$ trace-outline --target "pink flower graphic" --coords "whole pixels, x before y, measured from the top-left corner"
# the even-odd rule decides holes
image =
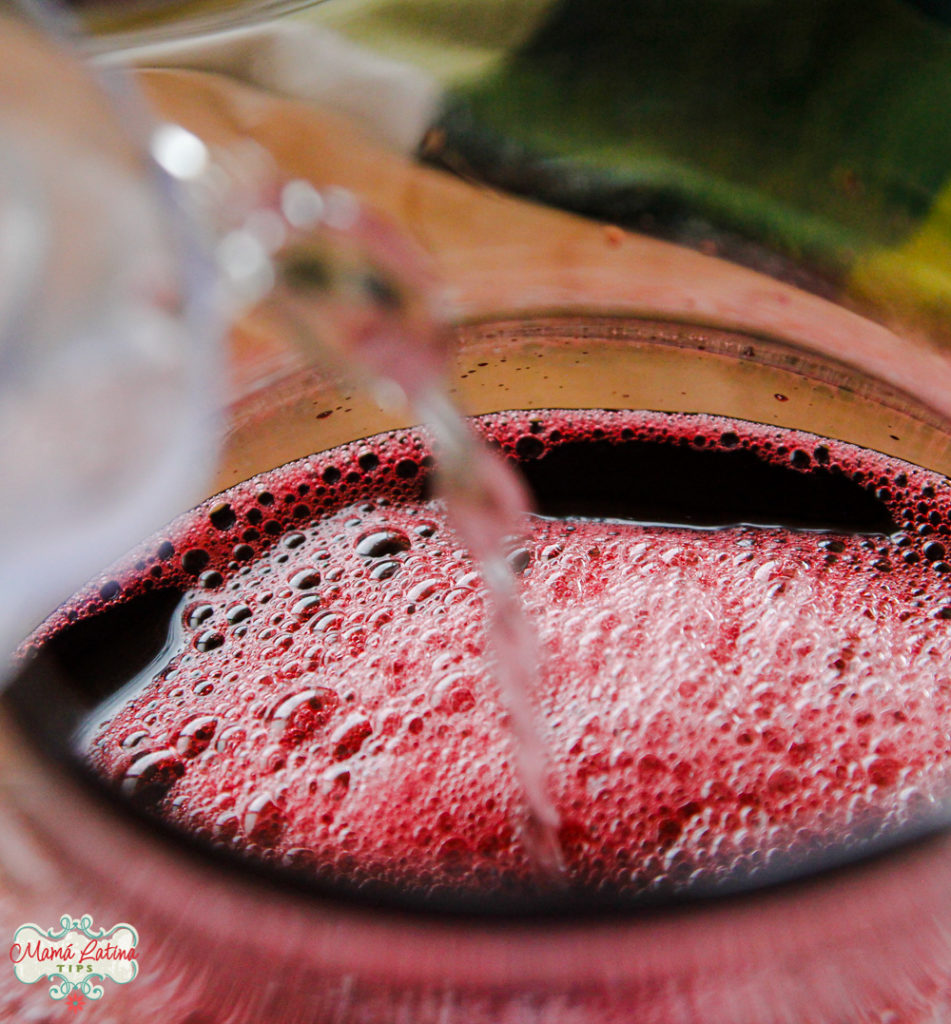
[[[73,989],[67,996],[65,1000],[67,1006],[73,1010],[79,1010],[85,1005],[85,998],[82,992],[77,989]]]

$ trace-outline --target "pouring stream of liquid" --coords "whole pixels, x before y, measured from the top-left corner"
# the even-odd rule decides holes
[[[523,610],[506,550],[516,540],[529,507],[528,495],[514,470],[482,444],[450,398],[447,382],[452,336],[435,303],[439,292],[421,257],[400,233],[371,215],[348,193],[334,189],[320,192],[303,182],[293,182],[283,188],[279,205],[281,238],[269,255],[268,266],[274,275],[265,294],[249,314],[257,323],[294,341],[308,358],[349,383],[368,388],[382,406],[398,407],[407,403],[432,434],[436,459],[436,483],[457,534],[481,570],[489,604],[488,645],[499,695],[508,716],[516,771],[526,798],[521,834],[537,871],[548,887],[562,875],[563,865],[557,833],[559,821],[546,781],[547,759],[530,699],[539,666],[534,633]]]

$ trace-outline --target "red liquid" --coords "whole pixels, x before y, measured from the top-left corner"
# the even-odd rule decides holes
[[[928,820],[946,790],[951,752],[951,579],[945,559],[951,489],[942,477],[834,441],[706,417],[560,412],[489,416],[482,428],[507,453],[524,462],[546,512],[510,550],[545,657],[535,695],[571,885],[625,897],[673,892],[786,870],[790,860],[867,844]],[[71,651],[106,648],[135,630],[118,617],[164,587],[182,590],[166,649],[87,732],[86,755],[96,771],[173,824],[214,844],[350,886],[389,886],[415,895],[521,893],[536,883],[517,830],[519,799],[504,718],[486,668],[482,586],[436,504],[421,497],[429,461],[413,434],[364,441],[277,470],[207,503],[137,551],[126,566],[77,597],[36,639],[68,661]],[[656,521],[698,520],[709,528],[643,524],[583,514]]]

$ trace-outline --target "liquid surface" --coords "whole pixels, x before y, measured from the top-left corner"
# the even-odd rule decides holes
[[[543,656],[533,697],[550,759],[549,787],[561,820],[559,837],[569,887],[591,896],[651,897],[769,877],[797,858],[833,855],[924,824],[941,811],[951,754],[951,586],[948,482],[909,465],[813,436],[707,417],[551,411],[487,416],[480,428],[504,453],[523,463],[541,511],[507,547]],[[526,851],[511,740],[485,661],[484,587],[437,503],[425,497],[431,461],[419,438],[407,432],[357,442],[242,484],[183,518],[69,603],[34,639],[44,658],[57,660],[95,709],[79,734],[83,757],[122,794],[204,841],[345,886],[393,888],[419,896],[521,896],[539,884]]]

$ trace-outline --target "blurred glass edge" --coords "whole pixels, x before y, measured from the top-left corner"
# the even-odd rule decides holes
[[[19,293],[4,303],[0,335],[0,424],[2,428],[4,489],[0,509],[0,659],[59,602],[101,568],[204,493],[214,467],[223,309],[209,242],[190,208],[185,188],[160,168],[149,152],[157,123],[126,68],[91,68],[75,47],[79,29],[68,11],[41,0],[5,0],[0,5],[5,56],[0,75],[0,103],[4,125],[3,246],[8,258],[27,248],[33,256],[15,284]]]

